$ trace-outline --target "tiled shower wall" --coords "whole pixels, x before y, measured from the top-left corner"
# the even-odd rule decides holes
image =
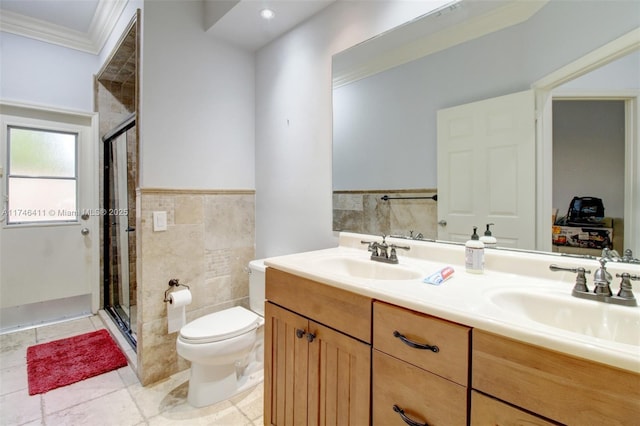
[[[418,189],[414,190],[396,190],[382,191],[378,190],[364,191],[333,191],[333,231],[346,231],[369,234],[382,235],[399,235],[408,236],[412,230],[414,236],[422,232],[424,239],[437,239],[437,202],[430,199],[394,199],[385,201],[381,198],[385,195],[392,197],[431,197],[438,192],[434,189]]]
[[[128,83],[121,83],[103,80],[96,80],[95,87],[96,111],[100,113],[99,126],[100,141],[98,141],[99,169],[99,193],[100,207],[108,208],[104,202],[104,157],[102,137],[111,131],[124,121],[135,109],[135,100],[133,95],[135,87]],[[127,131],[127,149],[132,151],[127,156],[129,162],[128,167],[128,189],[129,226],[135,227],[135,190],[137,183],[137,133],[134,129]],[[136,288],[136,254],[135,247],[129,247],[130,292],[129,299],[132,305],[136,304],[135,292]],[[105,306],[104,295],[104,271],[103,267],[104,253],[103,236],[101,232],[100,245],[101,262],[100,269],[100,289],[101,307]],[[119,282],[117,278],[118,270],[118,250],[115,246],[110,261],[114,282]],[[100,229],[103,229],[103,223],[104,217],[100,217]],[[135,239],[131,238],[132,244]]]
[[[190,287],[193,302],[187,307],[187,321],[231,306],[240,305],[248,307],[248,264],[255,256],[255,191],[221,191],[144,189],[138,189],[137,227],[138,241],[138,375],[143,385],[153,383],[188,367],[188,363],[176,354],[176,333],[167,333],[167,305],[163,300],[170,279],[176,278]],[[154,211],[167,211],[167,231],[154,232],[152,215]]]

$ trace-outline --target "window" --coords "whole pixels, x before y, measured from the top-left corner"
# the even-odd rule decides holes
[[[8,126],[8,153],[7,224],[77,221],[77,133],[72,133],[13,126]]]

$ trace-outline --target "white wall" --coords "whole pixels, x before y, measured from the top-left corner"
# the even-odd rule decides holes
[[[256,256],[263,257],[334,246],[338,241],[332,230],[332,159],[332,131],[331,56],[343,50],[424,13],[429,2],[390,2],[338,1],[303,24],[256,53]]]
[[[93,75],[98,68],[98,59],[95,55],[0,31],[1,56],[0,67],[0,100],[26,103],[85,112],[93,112]]]
[[[116,26],[98,55],[80,51],[5,32],[0,32],[1,55],[0,68],[0,96],[2,100],[83,112],[94,112],[93,90],[94,77],[110,54],[125,28],[135,14],[136,8],[142,7],[142,0],[130,0],[121,15]]]
[[[144,6],[143,21],[143,53],[140,131],[141,168],[140,185],[146,188],[219,189],[253,189],[255,185],[254,168],[254,110],[255,100],[253,55],[217,41],[203,31],[202,3],[195,1],[147,1]]]
[[[553,101],[553,207],[558,208],[559,216],[565,216],[573,196],[591,196],[601,198],[605,207],[605,216],[619,218],[624,218],[625,152],[625,110],[624,101]]]

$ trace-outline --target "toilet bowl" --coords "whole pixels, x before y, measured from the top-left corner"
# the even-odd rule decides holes
[[[182,327],[176,342],[177,354],[191,362],[188,395],[188,403],[196,407],[203,407],[226,399],[262,381],[263,356],[264,292],[264,279],[265,267],[262,259],[250,262],[250,310],[237,306],[200,317]]]

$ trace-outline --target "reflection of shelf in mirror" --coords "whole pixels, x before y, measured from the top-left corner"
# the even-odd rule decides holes
[[[437,194],[436,194],[432,196],[428,196],[408,197],[390,197],[387,195],[382,196],[381,199],[382,200],[386,201],[391,200],[407,200],[414,199],[412,200],[421,199],[430,199],[434,201],[437,201]]]

